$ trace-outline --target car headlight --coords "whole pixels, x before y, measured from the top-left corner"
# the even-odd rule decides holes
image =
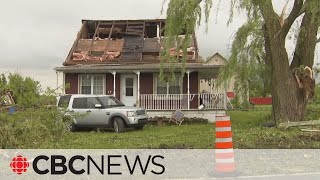
[[[136,116],[136,112],[134,111],[127,111],[127,117],[129,117]]]

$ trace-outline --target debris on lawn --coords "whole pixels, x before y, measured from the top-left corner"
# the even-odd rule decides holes
[[[10,106],[15,104],[12,94],[9,92],[4,93],[2,94],[0,99],[1,99],[0,103],[1,102],[0,106],[2,107],[3,106]]]
[[[306,132],[320,132],[320,129],[301,129],[301,131]]]
[[[295,122],[281,123],[279,124],[279,128],[282,128],[287,129],[291,127],[307,126],[311,126],[320,125],[320,120],[312,120],[310,121],[303,121]]]
[[[304,98],[306,99],[310,99],[314,97],[315,95],[315,81],[312,68],[305,66],[306,67],[301,67],[294,69],[294,75],[298,84],[299,88],[303,91]]]
[[[150,124],[161,126],[170,125],[175,125],[177,124],[171,121],[170,123],[170,118],[164,117],[153,117],[149,119]],[[208,120],[207,119],[197,118],[189,118],[185,117],[183,122],[182,125],[191,124],[207,124],[208,122]]]
[[[0,97],[0,112],[2,112],[4,110],[10,110],[10,113],[13,113],[14,112],[13,107],[15,104],[15,102],[11,92],[4,92],[6,93],[2,93]]]
[[[268,122],[264,122],[260,125],[263,127],[270,127],[268,128],[272,127],[276,127],[276,123],[273,121],[266,121]]]

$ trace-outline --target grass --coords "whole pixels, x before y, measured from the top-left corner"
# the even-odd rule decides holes
[[[18,112],[12,116],[0,114],[0,119],[3,118],[10,122],[20,120],[15,125],[11,125],[10,128],[16,128],[12,132],[7,129],[0,130],[0,142],[1,148],[60,148],[93,149],[140,149],[157,148],[155,149],[177,148],[181,149],[186,148],[209,149],[214,148],[215,140],[215,124],[185,124],[180,126],[172,125],[159,126],[151,125],[147,125],[143,131],[138,131],[130,130],[124,133],[119,134],[109,131],[102,130],[98,131],[89,131],[70,133],[72,132],[65,132],[58,134],[63,131],[54,124],[52,119],[56,119],[54,112],[49,116],[47,115],[51,113],[42,112],[42,113],[30,111],[28,112]],[[229,111],[227,115],[231,116],[234,148],[243,149],[272,149],[276,148],[295,149],[320,148],[320,132],[302,132],[298,129],[294,128],[286,130],[282,130],[277,128],[269,128],[261,127],[262,123],[270,120],[270,108],[266,107],[262,107],[262,109],[246,111]],[[48,122],[53,129],[48,128],[43,132],[42,127],[49,126]],[[5,141],[11,137],[17,137],[12,139],[12,143]],[[12,133],[4,136],[6,131]],[[41,124],[32,122],[38,120]],[[22,136],[23,140],[19,140]]]
[[[92,148],[96,149],[103,148],[114,148],[118,149],[127,148],[133,149],[150,148],[213,148],[214,132],[212,126],[208,124],[204,125],[201,125],[184,125],[179,127],[175,126],[146,126],[143,131],[136,131],[132,130],[121,134],[119,134],[112,132],[81,132],[71,133],[72,138],[62,143],[64,148]]]
[[[159,126],[147,125],[143,131],[129,131],[122,134],[118,134],[111,132],[78,132],[69,134],[71,138],[66,139],[62,142],[60,147],[65,148],[72,148],[115,149],[121,149],[125,148],[129,149],[158,148],[190,148],[207,149],[214,148],[215,137],[214,124],[194,124],[178,126],[173,125]],[[320,148],[320,133],[312,133],[302,132],[298,129],[281,130],[277,128],[267,128],[261,127],[261,123],[265,122],[270,116],[270,111],[231,111],[227,113],[230,115],[232,120],[233,138],[234,147],[244,149],[264,149],[277,148],[294,149],[298,148],[302,149],[307,148]]]

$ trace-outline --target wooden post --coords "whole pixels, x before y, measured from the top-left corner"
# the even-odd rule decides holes
[[[137,96],[138,105],[137,103],[138,107],[140,107],[140,71],[138,71],[134,73],[138,74],[137,75],[137,94],[138,98]]]
[[[114,71],[112,72],[113,76],[113,96],[116,97],[116,72]]]
[[[227,110],[227,85],[225,82],[224,87],[224,109]]]
[[[63,86],[62,93],[63,95],[66,94],[65,89],[66,91],[65,84],[65,72],[61,72],[63,73],[63,84],[62,88]]]
[[[187,82],[187,86],[188,100],[188,110],[190,110],[190,72],[188,69],[187,73],[188,81]]]
[[[95,40],[95,38],[97,34],[100,24],[100,21],[98,21],[98,25],[96,27],[94,35],[92,39],[90,47],[88,52],[89,56],[91,53],[90,53],[94,42]]]
[[[108,47],[111,40],[111,36],[113,31],[114,25],[115,24],[113,24],[109,33],[108,40],[104,53],[102,57],[104,57],[101,59],[105,59],[107,55]]]

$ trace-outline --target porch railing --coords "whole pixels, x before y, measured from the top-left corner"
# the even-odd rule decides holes
[[[225,109],[224,96],[224,94],[190,94],[189,98],[188,99],[188,94],[143,94],[141,95],[140,96],[140,101],[139,103],[141,107],[143,107],[148,110],[174,110],[178,109],[183,110],[193,109],[197,109],[199,105],[203,104],[204,105],[204,109],[213,109],[211,110]],[[189,99],[190,103],[187,103]],[[187,106],[189,105],[190,107]]]

